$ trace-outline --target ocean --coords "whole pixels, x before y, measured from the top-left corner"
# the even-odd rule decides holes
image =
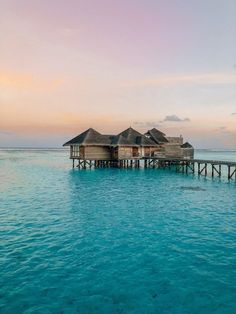
[[[67,150],[25,149],[1,149],[0,154],[0,313],[106,313],[187,313],[191,314],[218,313],[236,313],[236,180],[228,181],[225,177],[215,178],[184,174],[173,171],[156,169],[112,169],[72,170]],[[195,158],[236,161],[236,151],[225,151],[198,150]]]

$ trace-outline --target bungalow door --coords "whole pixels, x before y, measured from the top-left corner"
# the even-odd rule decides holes
[[[84,159],[85,159],[85,147],[84,146],[80,146],[79,153],[79,158]]]
[[[139,148],[137,147],[132,147],[132,156],[135,157],[139,157]]]

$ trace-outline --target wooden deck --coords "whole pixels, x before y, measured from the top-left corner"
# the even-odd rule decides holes
[[[177,172],[189,174],[195,174],[207,176],[209,175],[213,177],[217,176],[221,177],[225,172],[229,180],[234,179],[236,180],[236,162],[230,161],[207,160],[201,159],[187,159],[156,157],[135,157],[131,159],[113,160],[95,160],[73,159],[73,168],[75,168],[75,160],[79,161],[78,162],[77,169],[98,168],[106,168],[110,167],[121,168],[152,168],[173,169]]]

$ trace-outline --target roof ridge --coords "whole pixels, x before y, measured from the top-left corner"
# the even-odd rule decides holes
[[[92,128],[89,128],[89,130],[88,128],[86,132],[85,130],[86,134],[83,141],[85,142]]]
[[[92,132],[100,136],[103,135],[94,129],[90,127],[90,128],[85,131],[86,133],[86,134],[83,141],[86,142],[86,141],[89,137],[89,135],[90,137]]]
[[[128,132],[129,136],[131,132],[134,132],[140,134],[138,135],[142,135],[142,133],[141,133],[135,129],[131,127],[128,128],[120,132],[118,135],[122,134],[126,132]]]
[[[183,148],[193,148],[193,146],[187,141],[180,146]]]

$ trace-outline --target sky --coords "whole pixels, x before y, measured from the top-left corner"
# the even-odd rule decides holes
[[[91,126],[101,133],[112,134],[118,133],[130,126],[142,132],[155,126],[169,136],[182,135],[197,148],[236,149],[236,0],[73,0],[0,0],[0,147],[60,147],[63,143]]]

